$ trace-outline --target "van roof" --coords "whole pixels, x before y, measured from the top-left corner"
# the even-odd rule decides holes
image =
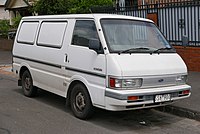
[[[35,16],[23,17],[23,19],[21,20],[38,19],[62,19],[66,18],[70,19],[77,18],[75,19],[80,18],[89,18],[94,19],[109,18],[124,19],[140,20],[143,21],[154,22],[152,21],[151,20],[137,17],[127,16],[123,15],[109,14],[71,14],[69,15],[47,15]]]

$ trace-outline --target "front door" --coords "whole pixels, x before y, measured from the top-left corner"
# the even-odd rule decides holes
[[[89,90],[91,97],[95,102],[95,103],[100,105],[101,104],[103,105],[104,101],[103,100],[104,95],[104,91],[102,87],[105,87],[106,63],[106,61],[105,54],[98,54],[93,50],[89,49],[89,41],[92,39],[99,40],[99,38],[96,26],[94,20],[84,20],[80,19],[82,20],[76,20],[74,29],[73,34],[72,41],[67,50],[67,55],[66,70],[68,70],[68,72],[69,76],[74,77],[78,76],[78,79],[82,80],[87,82]]]

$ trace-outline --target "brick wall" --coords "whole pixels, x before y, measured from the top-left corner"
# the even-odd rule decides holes
[[[11,51],[13,46],[13,40],[3,39],[0,38],[0,50],[4,50]]]
[[[186,64],[188,68],[189,71],[193,71],[200,72],[200,47],[189,47],[175,46],[175,48],[177,52],[182,58]]]

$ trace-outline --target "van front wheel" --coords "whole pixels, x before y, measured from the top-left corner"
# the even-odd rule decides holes
[[[28,73],[30,72],[26,70],[23,74],[22,77],[22,87],[24,95],[28,97],[34,97],[37,93],[37,88],[33,86],[33,81],[30,73]]]
[[[93,113],[94,109],[88,92],[86,88],[82,84],[78,84],[74,86],[71,93],[70,99],[70,103],[73,114],[78,118],[83,119],[88,119]]]

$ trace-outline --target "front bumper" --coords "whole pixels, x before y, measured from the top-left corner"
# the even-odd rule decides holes
[[[187,93],[189,94],[183,94],[183,91],[189,90],[190,92],[192,87],[188,85],[179,85],[177,86],[164,87],[154,88],[143,89],[131,90],[117,90],[106,88],[105,95],[106,108],[107,110],[116,111],[129,110],[134,109],[138,109],[154,107],[161,106],[165,105],[170,104],[177,100],[186,98],[190,96],[192,92]],[[171,98],[170,97],[170,101],[165,101],[157,103],[155,103],[155,96],[158,95],[163,95],[166,94],[170,94]],[[137,96],[140,98],[137,100],[131,101],[127,98],[131,96]]]

